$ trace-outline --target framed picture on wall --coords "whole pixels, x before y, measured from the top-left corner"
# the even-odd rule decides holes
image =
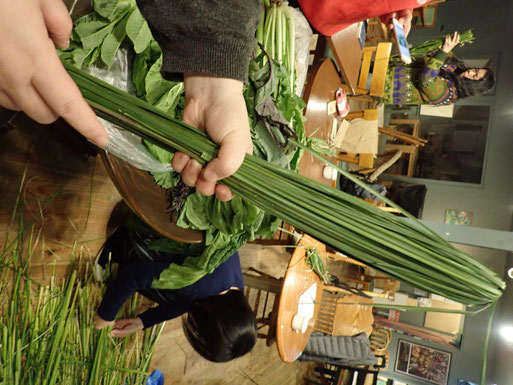
[[[399,339],[395,366],[394,370],[399,373],[418,378],[439,385],[447,385],[451,359],[451,353],[443,351],[408,341]]]

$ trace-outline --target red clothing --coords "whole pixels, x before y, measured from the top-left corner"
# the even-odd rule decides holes
[[[305,16],[315,29],[323,35],[330,36],[354,23],[374,17],[378,17],[397,11],[416,8],[428,2],[430,0],[298,0],[302,11]]]

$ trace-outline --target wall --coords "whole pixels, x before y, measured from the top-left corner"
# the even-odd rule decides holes
[[[483,228],[510,231],[513,211],[513,153],[511,149],[513,142],[513,62],[513,2],[505,0],[455,0],[439,4],[436,27],[432,29],[413,29],[408,40],[414,44],[458,30],[462,31],[473,27],[476,43],[460,48],[456,48],[455,52],[459,57],[472,56],[500,55],[495,96],[483,97],[483,100],[492,102],[492,116],[485,162],[483,185],[474,185],[432,181],[424,181],[428,188],[423,213],[423,219],[443,223],[446,208],[465,209],[475,212],[472,226]],[[464,332],[460,349],[451,349],[452,362],[448,385],[456,385],[456,381],[460,378],[479,383],[481,364],[481,355],[489,312],[484,312],[477,315],[466,317]],[[487,384],[508,385],[513,384],[513,376],[510,365],[513,360],[513,349],[496,337],[500,322],[513,319],[513,310],[510,305],[513,300],[513,288],[507,290],[496,311],[489,352]],[[507,266],[513,266],[513,259],[506,252],[467,247],[467,251],[503,274]],[[395,334],[390,346],[391,358],[390,366],[384,374],[409,385],[421,385],[429,383],[407,376],[403,376],[393,371],[398,338]],[[469,99],[464,103],[472,104],[477,101]],[[399,335],[402,339],[413,340],[407,336]],[[437,347],[432,344],[416,341],[422,344]]]

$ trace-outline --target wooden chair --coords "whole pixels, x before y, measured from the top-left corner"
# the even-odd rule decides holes
[[[368,95],[376,97],[382,97],[385,89],[385,83],[392,47],[392,43],[388,42],[378,43],[377,47],[365,47],[363,50],[362,62],[358,81],[357,94]],[[371,63],[373,63],[372,76],[369,89],[367,85],[371,67]]]
[[[325,286],[323,293],[321,306],[314,326],[314,330],[327,334],[335,336],[349,336],[358,334],[364,332],[368,337],[371,333],[374,320],[372,312],[372,306],[364,305],[367,303],[372,303],[372,299],[367,297],[352,295],[347,291],[333,286]]]
[[[367,20],[366,43],[369,43],[369,45],[376,45],[381,42],[386,42],[389,40],[387,27],[384,25],[378,17]]]
[[[344,384],[367,385],[376,385],[379,373],[388,363],[387,357],[383,356],[378,358],[378,364],[371,366],[359,366],[353,367],[345,365],[335,364],[331,362],[327,363],[321,363],[315,367],[314,372],[315,379],[304,377],[305,384],[320,385],[337,385]]]
[[[424,146],[427,140],[420,137],[420,121],[417,119],[390,119],[390,123],[391,127],[386,127],[380,130],[395,140],[395,142],[387,142],[386,147],[386,151],[378,156],[385,156],[400,151],[402,152],[402,159],[406,159],[405,167],[400,163],[396,166],[390,169],[386,174],[393,175],[402,175],[410,177],[414,176],[420,147]],[[398,144],[397,141],[400,141],[407,144]]]
[[[258,337],[266,340],[266,345],[269,346],[274,342],[276,335],[276,328],[278,308],[282,284],[282,280],[270,276],[255,269],[249,269],[259,274],[259,276],[243,273],[245,288],[245,296],[253,310],[255,315],[258,331]]]
[[[339,153],[337,156],[338,161],[341,161],[356,164],[365,169],[372,168],[374,163],[374,154],[359,154],[343,153]],[[349,113],[346,117],[347,120],[351,120],[357,118],[362,118],[365,120],[378,120],[378,109],[367,109],[363,111]]]
[[[380,354],[387,349],[391,341],[392,337],[392,333],[390,329],[379,325],[375,325],[369,338],[370,340],[370,346],[372,351],[377,354]]]
[[[351,265],[355,267],[356,272],[356,276],[347,276],[341,277],[341,281],[347,281],[355,284],[356,288],[362,290],[367,295],[371,297],[389,298],[393,298],[398,287],[397,281],[395,279],[385,276],[369,274],[369,267],[365,264],[361,262],[337,252],[338,253],[327,252],[327,257],[331,259],[340,261]],[[382,287],[383,293],[375,293],[370,291],[372,282],[375,284],[379,282]],[[336,291],[331,286],[327,286],[324,290],[329,290]],[[344,293],[343,289],[338,290],[338,292]]]
[[[444,2],[446,0],[431,0],[430,2],[421,7],[413,9],[412,16],[412,28],[434,28],[436,21],[437,9],[438,3]]]

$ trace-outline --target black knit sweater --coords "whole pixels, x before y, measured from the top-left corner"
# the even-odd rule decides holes
[[[138,5],[143,15],[147,21],[154,37],[161,47],[163,52],[163,64],[161,72],[166,79],[173,80],[179,79],[183,73],[202,73],[218,77],[229,78],[246,81],[249,61],[256,42],[254,37],[255,31],[261,16],[261,3],[257,0],[138,0]]]

